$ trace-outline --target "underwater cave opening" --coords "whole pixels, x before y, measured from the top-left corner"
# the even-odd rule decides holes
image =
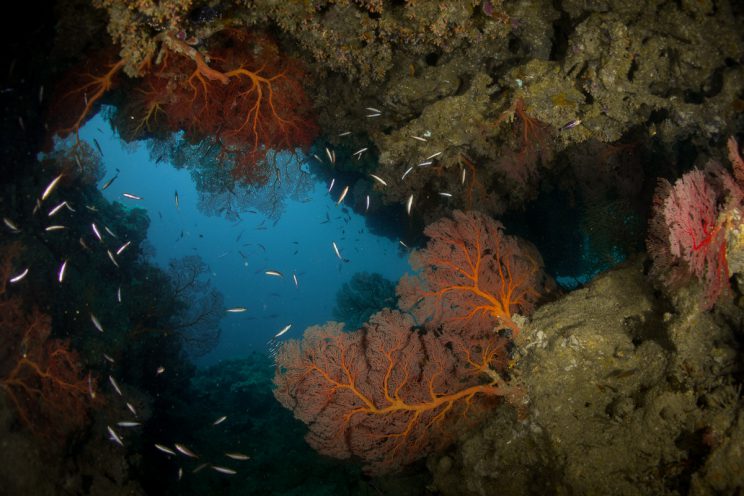
[[[522,211],[511,211],[502,218],[508,232],[519,235],[535,244],[544,260],[546,270],[563,289],[572,290],[587,283],[600,273],[620,264],[633,254],[643,251],[645,220],[624,200],[609,201],[598,204],[589,204],[573,198],[568,192],[558,189],[542,190],[540,195]]]
[[[197,256],[208,266],[200,278],[222,294],[227,311],[220,322],[221,334],[213,349],[196,360],[198,366],[208,366],[219,361],[248,355],[254,351],[265,352],[270,339],[288,324],[293,326],[281,339],[300,337],[306,327],[332,319],[338,291],[358,272],[377,273],[394,282],[408,269],[407,252],[396,240],[371,233],[364,217],[347,205],[354,200],[350,194],[342,204],[337,203],[344,186],[342,177],[332,188],[311,171],[301,152],[276,155],[274,165],[282,174],[260,188],[227,180],[202,145],[187,144],[177,135],[166,143],[155,140],[124,143],[111,128],[104,109],[80,130],[80,138],[99,147],[105,171],[98,183],[107,201],[123,203],[127,208],[144,208],[149,218],[146,253],[158,265],[166,269],[173,260]]]

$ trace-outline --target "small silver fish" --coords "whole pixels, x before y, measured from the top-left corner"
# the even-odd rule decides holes
[[[413,170],[413,166],[411,166],[405,171],[401,178],[401,180],[404,180],[407,175]]]
[[[121,287],[118,287],[117,292],[117,300],[120,304],[122,302],[121,289]]]
[[[426,158],[425,160],[430,160],[436,157],[442,153],[441,151],[433,154]]]
[[[561,127],[561,130],[568,130],[573,128],[581,124],[583,120],[579,119],[575,119],[567,123]]]
[[[366,207],[365,212],[369,210],[370,204],[370,196],[368,195],[366,195]]]
[[[332,180],[328,189],[329,194],[332,190],[334,186],[335,182],[335,178],[332,178]]]
[[[122,193],[122,197],[123,196],[130,199],[137,200],[142,200],[143,198],[139,196],[133,194],[127,193]]]
[[[48,217],[54,216],[60,209],[67,205],[67,201],[63,201],[48,212]]]
[[[126,405],[127,407],[134,416],[137,417],[137,413],[135,408],[131,403],[127,402]]]
[[[226,420],[227,418],[227,416],[222,416],[213,422],[214,427],[215,426],[220,424]]]
[[[93,231],[95,235],[99,240],[100,241],[102,241],[102,236],[95,223],[92,223],[91,226]]]
[[[241,313],[247,311],[247,308],[245,307],[231,307],[233,308],[228,308],[226,311],[230,313]]]
[[[110,436],[110,440],[111,440],[123,447],[124,447],[124,444],[120,436],[109,426],[107,426],[107,430],[108,430]]]
[[[94,390],[93,389],[92,380],[92,376],[91,372],[89,372],[87,382],[88,380],[88,389],[91,399],[95,399],[96,398],[96,394]]]
[[[119,265],[115,258],[113,254],[110,250],[107,250],[107,254],[110,259],[114,265],[115,265],[118,269]]]
[[[118,236],[114,233],[113,232],[108,226],[104,226],[104,230],[111,236],[118,239]]]
[[[349,190],[349,185],[345,186],[338,200],[336,206],[340,205],[343,201]]]
[[[179,196],[177,190],[175,192],[175,203],[176,209],[179,209]]]
[[[118,426],[123,427],[129,428],[136,427],[140,426],[142,424],[140,422],[126,421],[121,421],[117,423]]]
[[[298,279],[295,273],[292,274],[294,275],[292,275],[294,283],[297,289],[299,287],[298,283]]]
[[[428,140],[425,138],[413,135],[410,137],[412,138],[419,141],[423,142],[427,142]]]
[[[176,454],[174,451],[167,447],[163,445],[159,444],[154,444],[155,448],[167,454],[175,456]]]
[[[118,176],[119,175],[119,171],[117,168],[117,173],[109,180],[102,186],[101,190],[104,191],[109,187],[110,187],[115,180]]]
[[[61,284],[63,282],[66,270],[67,264],[67,260],[65,260],[62,264],[59,270],[58,275],[58,280]]]
[[[265,273],[267,275],[277,277],[283,277],[282,273],[278,271],[274,270],[266,270]]]
[[[122,392],[119,386],[116,381],[113,377],[109,375],[109,381],[117,393],[118,395],[123,396]]]
[[[51,181],[42,194],[41,199],[41,201],[43,201],[50,195],[57,185],[63,176],[65,174],[61,173],[55,178]]]
[[[454,196],[450,193],[444,192],[440,192],[439,195],[445,197],[451,197]]]
[[[336,241],[332,241],[332,246],[334,250],[337,257],[341,260],[343,260],[343,259],[337,246],[335,242]]]
[[[341,137],[346,136],[351,134],[351,131],[344,131],[346,132],[339,133],[338,136]]]
[[[461,184],[464,184],[466,177],[466,169],[463,169],[462,171],[461,180]]]
[[[12,221],[6,217],[4,217],[3,220],[5,224],[12,232],[17,233],[15,232],[20,232],[20,230],[13,221]]]
[[[45,231],[48,232],[66,229],[66,226],[62,225],[50,225],[45,228]]]
[[[116,254],[117,256],[121,254],[131,243],[131,241],[127,241],[127,242],[123,244],[120,248],[117,249]]]
[[[413,194],[411,194],[408,199],[406,203],[406,210],[408,215],[410,216],[413,202]]]
[[[236,460],[243,461],[248,460],[251,458],[249,456],[242,453],[236,452],[226,452],[225,455],[229,458]]]
[[[365,109],[371,112],[376,113],[380,113],[382,112],[378,109],[371,107],[366,107]]]
[[[389,185],[380,177],[374,174],[370,174],[370,176],[384,186],[385,186]]]
[[[16,283],[24,279],[29,272],[29,268],[27,268],[19,274],[10,278],[9,281],[11,284]]]
[[[163,366],[159,366],[156,370],[156,375],[159,375],[165,372],[165,368]]]
[[[111,363],[115,363],[115,362],[114,358],[105,353],[103,353],[103,358]]]
[[[292,324],[289,324],[284,327],[276,334],[275,334],[274,338],[277,338],[289,331],[292,326]]]
[[[198,455],[197,455],[185,446],[181,444],[177,443],[174,444],[174,445],[177,451],[181,453],[186,456],[193,458],[198,458]]]
[[[363,147],[365,148],[362,148],[353,153],[352,156],[353,156],[357,155],[357,159],[359,160],[364,152],[365,152],[369,149],[367,147]]]
[[[237,472],[235,470],[225,467],[213,465],[210,467],[217,472],[229,475],[235,475]]]

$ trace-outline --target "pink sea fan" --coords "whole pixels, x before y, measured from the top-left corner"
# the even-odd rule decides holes
[[[693,276],[703,281],[705,287],[704,304],[705,308],[710,308],[728,285],[728,270],[724,231],[718,223],[719,212],[716,192],[706,179],[705,174],[698,169],[687,173],[672,185],[666,180],[660,180],[654,199],[653,215],[650,224],[647,248],[653,260],[652,272],[668,287],[673,288],[681,285]]]

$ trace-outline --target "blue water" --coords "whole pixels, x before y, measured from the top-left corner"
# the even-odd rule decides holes
[[[336,202],[345,184],[337,181],[329,194],[328,184],[315,181],[305,197],[298,199],[285,198],[285,208],[278,220],[270,218],[247,205],[238,215],[238,221],[206,215],[197,208],[198,192],[188,170],[175,168],[164,160],[156,164],[145,143],[125,144],[115,134],[101,112],[81,129],[80,138],[92,143],[94,138],[100,145],[106,172],[99,184],[100,189],[120,169],[119,177],[102,193],[110,201],[145,209],[151,220],[147,239],[154,249],[153,262],[166,269],[170,260],[197,254],[209,265],[212,285],[223,294],[226,307],[246,307],[247,312],[226,314],[221,323],[222,337],[213,351],[197,360],[197,365],[206,366],[225,359],[243,357],[254,351],[265,351],[267,341],[287,324],[293,327],[282,338],[299,337],[306,327],[331,320],[338,289],[357,271],[377,272],[395,282],[408,269],[407,254],[397,241],[373,235],[366,229],[364,217]],[[265,275],[265,270],[275,270],[284,274],[282,278]],[[132,200],[122,196],[125,192],[139,196],[143,200]],[[334,241],[345,261],[339,260],[332,246]],[[294,284],[293,273],[297,275],[298,285]],[[179,205],[174,201],[177,190]],[[300,154],[293,160],[303,160]]]

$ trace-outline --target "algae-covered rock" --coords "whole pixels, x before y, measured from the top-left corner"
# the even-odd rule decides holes
[[[397,176],[398,170],[391,170],[393,166],[404,164],[416,165],[423,162],[433,153],[442,152],[443,157],[438,157],[437,161],[453,162],[453,158],[464,151],[476,141],[480,140],[486,127],[490,96],[495,90],[489,77],[482,73],[475,76],[464,93],[441,99],[425,108],[419,117],[410,121],[404,126],[391,133],[372,135],[382,152],[379,159],[381,170]],[[417,140],[411,136],[417,136],[427,141]]]
[[[662,317],[663,304],[653,292],[638,262],[601,275],[591,284],[539,309],[521,336],[521,356],[515,373],[530,398],[523,417],[497,412],[484,427],[463,439],[455,452],[428,460],[435,487],[444,494],[644,494],[677,494],[690,490],[692,480],[701,495],[711,488],[730,490],[742,487],[738,469],[744,461],[738,430],[740,411],[739,390],[731,374],[737,366],[731,323],[736,318],[719,319],[716,314],[701,314],[693,304]]]

